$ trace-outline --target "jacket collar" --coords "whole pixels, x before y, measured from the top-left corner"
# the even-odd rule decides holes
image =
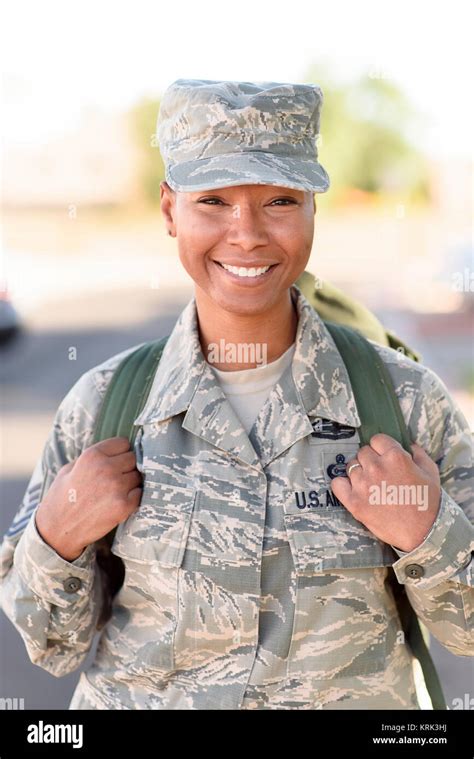
[[[166,343],[146,404],[134,423],[138,425],[161,422],[186,411],[182,427],[249,464],[260,469],[296,441],[312,432],[311,418],[321,417],[354,427],[361,425],[346,368],[331,336],[320,317],[296,285],[292,285],[290,291],[297,310],[298,322],[293,360],[271,392],[248,436],[227,400],[211,367],[205,359],[200,345],[196,304],[194,295],[181,313]]]

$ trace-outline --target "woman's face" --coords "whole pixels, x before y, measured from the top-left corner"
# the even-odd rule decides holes
[[[177,238],[180,260],[196,286],[196,297],[208,299],[228,311],[241,314],[262,313],[278,303],[305,268],[310,255],[313,241],[315,204],[312,192],[267,185],[242,185],[198,192],[174,192],[166,182],[161,182],[161,206],[167,226]],[[224,266],[237,267],[232,271],[226,270]],[[271,267],[261,274],[261,267]]]

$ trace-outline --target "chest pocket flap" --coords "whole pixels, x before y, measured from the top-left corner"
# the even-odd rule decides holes
[[[187,541],[196,494],[196,488],[184,487],[158,482],[149,477],[145,477],[141,502],[137,510],[124,521],[118,525],[112,548],[113,553],[119,556],[145,562],[154,561],[169,567],[179,567],[182,562]]]
[[[297,572],[319,572],[327,569],[376,567],[391,565],[398,557],[390,546],[377,539],[367,528],[344,509],[337,512],[312,512],[311,514],[297,515],[285,512],[285,525]]]

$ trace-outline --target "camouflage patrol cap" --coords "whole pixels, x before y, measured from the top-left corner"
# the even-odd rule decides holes
[[[163,95],[157,122],[157,136],[166,171],[166,181],[176,191],[194,191],[246,184],[266,184],[324,193],[330,186],[329,176],[317,159],[317,138],[319,133],[320,111],[323,99],[321,88],[315,84],[297,84],[260,81],[255,82],[178,79],[169,86]]]

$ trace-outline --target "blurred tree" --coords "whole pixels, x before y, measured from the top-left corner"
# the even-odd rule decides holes
[[[130,112],[130,117],[132,121],[132,129],[142,154],[142,160],[139,170],[142,181],[143,196],[147,202],[154,205],[159,202],[160,194],[160,183],[165,177],[165,171],[156,136],[156,125],[160,102],[158,98],[147,98],[137,103]]]
[[[312,66],[305,81],[320,84],[324,98],[321,114],[319,156],[331,179],[331,193],[335,197],[348,194],[344,190],[351,188],[368,193],[395,193],[408,199],[425,201],[429,199],[429,186],[428,169],[424,157],[410,142],[407,136],[416,114],[401,90],[387,78],[370,73],[357,79],[352,83],[336,83],[325,66]]]

